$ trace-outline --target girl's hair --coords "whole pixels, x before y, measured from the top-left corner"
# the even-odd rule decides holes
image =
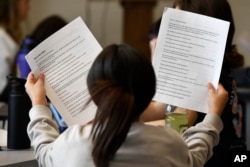
[[[176,0],[174,3],[173,7],[176,8],[177,6],[182,10],[189,11],[195,13],[197,13],[216,18],[224,20],[230,22],[230,24],[228,36],[226,44],[226,50],[224,58],[224,60],[231,68],[235,68],[240,67],[244,65],[244,57],[240,54],[237,51],[236,45],[233,45],[233,39],[235,31],[235,26],[233,17],[230,5],[227,0]]]
[[[18,43],[20,43],[22,39],[23,35],[20,23],[18,7],[18,0],[0,0],[0,25],[3,26],[7,33]]]
[[[97,167],[104,167],[109,166],[109,161],[114,158],[115,154],[125,139],[132,123],[139,120],[139,117],[144,110],[149,104],[155,92],[156,81],[154,71],[150,61],[148,59],[143,53],[128,45],[124,44],[118,45],[114,44],[107,47],[100,53],[94,62],[89,72],[87,79],[87,84],[91,98],[98,107],[91,133],[93,144],[92,156],[94,162]]]

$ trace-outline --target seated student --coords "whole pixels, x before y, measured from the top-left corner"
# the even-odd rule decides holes
[[[221,73],[219,81],[227,91],[230,97],[224,109],[224,111],[221,117],[224,125],[224,129],[220,134],[220,141],[218,145],[213,149],[214,154],[212,158],[204,165],[205,167],[222,166],[226,166],[228,162],[228,158],[230,157],[230,152],[236,151],[245,151],[245,145],[242,133],[243,112],[236,91],[237,86],[233,77],[232,72],[233,69],[243,66],[244,62],[244,58],[237,50],[237,46],[233,44],[233,39],[235,30],[235,26],[230,4],[229,4],[227,0],[176,0],[173,5],[174,8],[204,15],[228,21],[230,24],[228,36],[227,38],[225,51]],[[142,120],[149,121],[155,120],[163,118],[166,110],[166,104],[156,102],[152,102],[141,117]],[[204,119],[205,114],[199,112],[188,110],[188,117],[189,126],[195,125]],[[183,109],[186,113],[187,110]]]
[[[129,45],[123,44],[118,45],[114,44],[106,47],[96,58],[91,67],[87,77],[87,85],[91,98],[97,106],[97,112],[92,124],[71,126],[60,134],[47,105],[46,94],[44,86],[45,75],[41,74],[36,79],[31,72],[28,76],[25,86],[28,94],[32,101],[33,108],[30,111],[30,122],[27,129],[32,145],[35,150],[35,154],[40,166],[62,166],[110,167],[114,166],[125,167],[130,166],[137,167],[141,166],[148,167],[160,167],[164,166],[179,167],[201,167],[212,155],[212,149],[219,141],[219,134],[223,127],[220,116],[229,96],[221,84],[216,92],[212,84],[208,83],[208,99],[209,111],[202,122],[184,132],[183,137],[172,129],[164,126],[154,126],[145,124],[139,120],[140,115],[150,103],[155,93],[156,81],[155,74],[151,63],[143,53]]]
[[[8,104],[9,87],[8,82],[7,76],[16,74],[16,65],[15,60],[19,45],[23,38],[23,31],[22,24],[27,18],[29,13],[30,7],[30,5],[29,0],[0,0],[0,68],[1,66],[0,75],[0,101],[5,103]]]
[[[224,111],[221,117],[224,125],[224,127],[220,135],[220,141],[218,145],[213,149],[214,154],[208,162],[203,167],[228,166],[228,160],[231,156],[231,152],[238,151],[245,151],[244,143],[241,136],[242,130],[242,120],[243,122],[241,105],[239,102],[237,92],[237,87],[234,79],[232,73],[233,69],[240,67],[244,65],[244,56],[237,52],[237,46],[233,44],[233,40],[235,29],[235,27],[232,10],[228,0],[176,0],[173,6],[174,8],[186,11],[193,12],[215,18],[224,20],[230,22],[229,32],[228,33],[225,50],[223,62],[220,76],[219,81],[227,91],[229,94],[229,98],[224,109]],[[203,113],[193,112],[193,114],[196,118],[194,124],[198,123],[203,120],[205,114]]]

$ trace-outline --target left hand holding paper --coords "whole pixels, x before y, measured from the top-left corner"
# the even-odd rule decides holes
[[[27,78],[26,84],[25,85],[26,91],[30,98],[32,102],[32,105],[47,105],[46,93],[44,85],[44,74],[41,73],[36,79],[35,75],[31,72],[30,72]]]

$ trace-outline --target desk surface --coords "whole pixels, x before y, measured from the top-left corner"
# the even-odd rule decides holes
[[[34,153],[33,149],[30,149],[26,150],[12,150],[4,151],[0,151],[0,166],[13,164],[27,161],[33,160],[35,159],[34,154]]]
[[[17,150],[13,150],[7,149],[7,131],[2,129],[0,129],[0,144],[1,148],[0,153],[0,166],[6,165],[13,164],[21,162],[33,160],[35,159],[34,155],[34,151],[33,148],[29,149]]]
[[[1,167],[39,167],[38,162],[35,160],[28,160],[30,161],[26,161],[12,164],[4,165]]]

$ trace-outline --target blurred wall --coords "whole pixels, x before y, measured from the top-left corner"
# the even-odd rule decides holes
[[[56,0],[41,0],[43,1],[35,0],[30,0],[31,5],[30,14],[28,20],[25,24],[26,30],[27,28],[27,33],[31,32],[34,28],[41,20],[50,15],[54,14],[58,14],[64,18],[68,21],[72,20],[78,16],[81,16],[94,35],[103,47],[109,44],[122,42],[122,30],[123,32],[122,25],[123,9],[118,0]],[[163,8],[169,4],[171,7],[172,3],[172,0],[157,0],[159,1],[155,7],[154,18],[156,19],[162,15]]]
[[[57,14],[63,17],[68,21],[72,20],[78,16],[81,16],[94,35],[103,47],[112,43],[118,43],[122,42],[122,32],[123,30],[122,23],[123,10],[118,0],[41,0],[43,1],[35,0],[30,0],[31,6],[30,14],[28,20],[25,24],[26,30],[27,33],[31,32],[38,23],[39,22],[46,17],[53,14]],[[245,56],[246,62],[245,66],[250,66],[250,22],[248,16],[250,16],[250,9],[249,11],[250,4],[250,0],[228,0],[231,5],[233,12],[236,27],[236,31],[234,41],[237,45],[240,52]],[[154,9],[154,18],[155,20],[161,16],[165,6],[172,7],[173,0],[158,0],[158,2]]]
[[[243,54],[245,58],[245,66],[250,66],[250,19],[248,18],[250,15],[250,1],[248,0],[228,0],[231,6],[234,18],[236,31],[235,34],[234,42],[238,47],[239,52]]]

